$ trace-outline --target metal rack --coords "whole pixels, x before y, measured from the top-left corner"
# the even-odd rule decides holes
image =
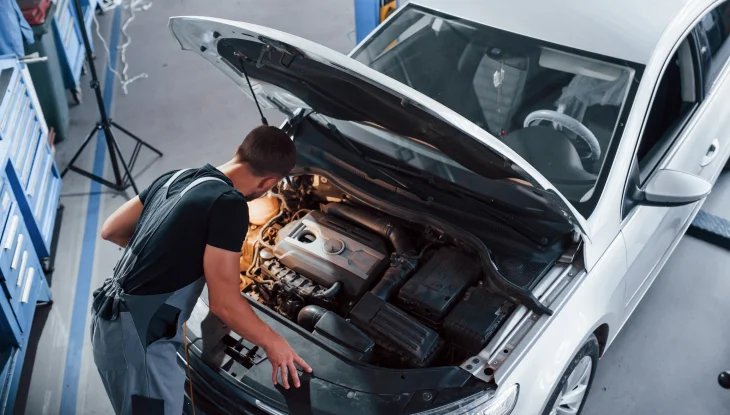
[[[80,78],[83,72],[83,65],[85,57],[84,47],[79,26],[75,14],[73,2],[69,0],[58,0],[57,11],[53,26],[55,40],[57,45],[59,58],[61,64],[65,87],[70,90],[76,103],[81,103]],[[96,8],[97,0],[82,0],[83,19],[88,33],[91,37],[93,21],[93,14]]]
[[[30,76],[25,65],[10,57],[0,57],[0,151],[0,294],[0,382],[0,414],[12,413],[29,336],[37,303],[49,303],[51,299],[50,291],[41,264],[41,259],[49,255],[60,190],[61,182],[47,139],[48,132]]]

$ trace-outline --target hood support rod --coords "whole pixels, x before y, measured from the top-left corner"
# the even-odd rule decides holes
[[[267,120],[263,114],[262,110],[259,103],[256,95],[253,89],[248,75],[245,68],[243,57],[239,55],[239,61],[243,73],[250,89],[252,96],[261,117],[261,121],[263,125],[269,125]]]

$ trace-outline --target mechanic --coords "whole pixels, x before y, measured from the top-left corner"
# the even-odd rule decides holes
[[[183,410],[185,373],[176,361],[176,354],[184,340],[184,324],[189,317],[206,283],[208,287],[209,308],[226,326],[264,350],[272,367],[272,381],[289,390],[289,375],[295,387],[301,386],[295,363],[308,373],[312,371],[285,340],[258,317],[239,291],[240,275],[239,264],[240,252],[248,227],[248,207],[246,202],[264,195],[293,168],[296,158],[294,143],[283,131],[275,127],[261,126],[254,129],[246,136],[232,160],[217,168],[209,164],[199,168],[174,171],[159,177],[149,187],[115,211],[104,223],[101,236],[125,249],[110,278],[93,295],[91,335],[95,363],[116,414],[181,414]]]

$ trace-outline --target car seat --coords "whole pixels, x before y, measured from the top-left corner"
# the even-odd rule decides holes
[[[522,102],[530,61],[529,57],[519,54],[511,54],[501,49],[473,41],[466,46],[458,64],[458,78],[454,81],[459,85],[452,90],[449,106],[484,129],[499,137],[504,135],[511,130],[512,121]]]

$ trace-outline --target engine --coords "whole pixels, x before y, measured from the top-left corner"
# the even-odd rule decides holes
[[[353,225],[313,210],[300,219],[290,222],[278,232],[275,248],[273,254],[283,265],[323,286],[330,287],[337,283],[341,284],[343,294],[352,298],[362,295],[382,272],[388,261],[388,252],[383,240],[376,235]]]
[[[487,290],[482,281],[482,271],[478,259],[455,241],[428,229],[418,229],[400,219],[383,215],[376,211],[346,202],[346,195],[332,197],[333,187],[322,186],[318,178],[296,190],[281,185],[273,196],[253,201],[250,205],[251,226],[242,250],[242,287],[243,292],[310,331],[323,342],[354,359],[387,367],[425,367],[442,364],[456,364],[483,348],[511,310],[511,304]],[[485,303],[491,309],[485,314],[478,311]]]

